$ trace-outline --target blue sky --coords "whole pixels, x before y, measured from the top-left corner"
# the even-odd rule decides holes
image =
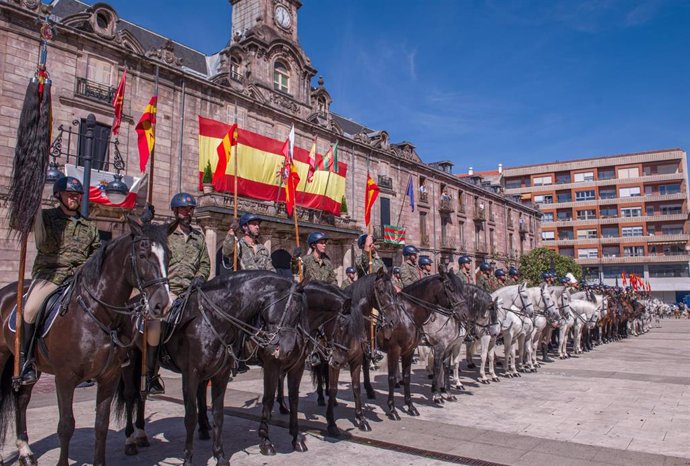
[[[690,2],[679,0],[533,0],[515,1],[493,0],[305,0],[299,12],[298,29],[302,45],[334,99],[332,110],[375,129],[387,129],[393,142],[409,139],[426,162],[448,159],[456,163],[455,171],[494,169],[499,162],[507,166],[674,147],[690,148]],[[228,1],[147,0],[144,4],[128,0],[108,0],[120,16],[205,53],[215,53],[223,47],[230,36],[231,7]]]

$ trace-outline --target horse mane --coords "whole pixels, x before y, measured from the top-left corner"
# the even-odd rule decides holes
[[[454,277],[454,284],[460,284],[463,296],[469,308],[474,314],[478,314],[480,310],[490,308],[493,301],[491,294],[482,288],[473,284],[463,283],[455,274],[449,276]]]
[[[371,273],[359,278],[348,288],[351,294],[352,306],[354,307],[364,300],[368,301],[371,293],[373,292],[374,283],[377,277],[377,273]],[[364,313],[359,311],[359,307],[351,311],[348,320],[349,330],[351,335],[358,335],[364,332],[366,328],[365,324]],[[386,280],[390,281],[390,277],[385,273]]]

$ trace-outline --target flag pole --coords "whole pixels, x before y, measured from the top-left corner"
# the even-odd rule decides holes
[[[406,189],[399,211],[399,212],[396,223],[396,227],[400,225],[401,216],[403,209],[405,205],[405,202],[408,196],[407,191]],[[411,178],[411,174],[409,179],[408,177],[408,186]]]
[[[149,180],[147,196],[147,203],[152,206],[153,202],[153,180],[154,176],[155,156],[155,143],[151,151],[150,158],[149,176]],[[156,65],[155,70],[155,86],[154,95],[156,98],[156,123],[152,125],[152,130],[154,141],[155,141],[155,137],[157,124],[157,112],[158,103],[157,99],[159,90],[158,91],[159,83],[159,65]]]
[[[233,133],[231,141],[231,155],[234,149],[234,184],[233,193],[234,197],[233,206],[233,217],[235,222],[237,222],[238,216],[238,177],[237,142]],[[233,243],[233,271],[237,273],[238,267],[238,241],[236,237]],[[235,100],[234,109],[234,122],[235,126],[233,131],[237,133],[237,103]]]

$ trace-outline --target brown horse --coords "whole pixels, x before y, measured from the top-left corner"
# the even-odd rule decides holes
[[[74,280],[74,290],[64,313],[57,317],[49,333],[39,340],[36,351],[36,364],[38,371],[54,374],[60,419],[57,428],[61,451],[58,466],[68,465],[70,439],[74,432],[73,397],[75,387],[84,380],[93,379],[98,383],[96,409],[94,465],[106,465],[105,447],[110,415],[111,403],[129,347],[133,344],[134,328],[137,317],[160,316],[170,303],[170,296],[167,281],[167,226],[142,226],[130,219],[130,233],[113,240],[95,253],[78,272]],[[12,410],[16,410],[16,429],[19,454],[18,462],[23,465],[36,465],[36,460],[29,446],[26,423],[26,412],[31,396],[33,386],[20,386],[16,393],[12,386],[12,372],[14,360],[14,335],[9,331],[8,320],[16,299],[16,284],[10,284],[0,290],[0,311],[3,325],[0,334],[0,428],[4,434],[7,416]],[[127,302],[134,288],[139,290],[141,299],[135,306],[128,306]]]

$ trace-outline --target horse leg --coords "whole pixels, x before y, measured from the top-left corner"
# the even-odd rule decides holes
[[[106,377],[102,377],[97,380],[97,391],[96,410],[95,433],[94,466],[101,466],[106,464],[106,442],[110,418],[110,414],[113,397],[115,394],[117,386],[117,381],[120,376],[120,372],[119,367],[112,370]]]
[[[338,383],[340,372],[340,368],[329,367],[328,370],[330,372],[328,380],[329,380],[328,391],[328,403],[326,412],[327,426],[327,431],[330,436],[336,437],[340,437],[340,432],[336,424],[334,413],[335,403],[338,387]]]
[[[396,345],[389,349],[388,354],[388,383],[389,389],[387,405],[388,405],[388,417],[393,420],[400,420],[400,417],[395,407],[394,392],[396,382],[397,374],[396,375],[398,363],[400,356],[400,347]]]
[[[299,452],[306,452],[308,449],[305,443],[304,436],[299,432],[298,421],[299,388],[304,369],[304,364],[299,364],[287,373],[288,383],[288,394],[290,406],[290,414],[289,431],[292,436],[292,442],[293,450]],[[329,371],[326,370],[326,376]],[[332,399],[335,400],[335,395]]]
[[[224,417],[224,399],[230,374],[230,369],[224,369],[219,376],[218,373],[211,381],[212,406],[213,416],[213,425],[212,429],[213,435],[213,455],[216,462],[216,466],[229,466],[230,462],[226,460],[224,454],[222,434]],[[206,383],[202,383],[200,389],[204,388],[204,407],[206,403],[205,394]],[[204,417],[207,415],[204,411]]]
[[[281,370],[280,366],[276,361],[269,357],[264,362],[264,394],[262,400],[262,414],[258,434],[260,438],[260,450],[263,455],[272,456],[276,454],[274,446],[270,440],[268,433],[269,432],[268,425],[275,399],[276,387],[280,377]],[[292,411],[289,415],[293,416]],[[298,414],[294,413],[295,417]]]
[[[444,401],[442,395],[438,392],[443,390],[444,386],[443,377],[443,348],[437,344],[431,348],[434,357],[433,366],[433,379],[431,387],[432,401],[437,404],[442,404]]]
[[[326,406],[324,394],[324,385],[329,386],[328,379],[328,369],[327,364],[321,362],[311,370],[316,370],[317,380],[317,406]]]
[[[496,340],[493,336],[489,341],[488,351],[489,367],[489,372],[492,378],[492,381],[496,382],[500,382],[500,379],[495,372],[495,360]]]
[[[363,413],[360,380],[361,365],[355,362],[350,364],[350,368],[352,387],[355,405],[355,424],[361,431],[371,431],[371,428]],[[362,359],[355,359],[356,362]]]
[[[210,438],[209,431],[211,428],[208,418],[207,395],[208,380],[204,380],[199,384],[196,395],[197,399],[198,419],[198,436],[199,440],[209,440]]]
[[[193,436],[197,423],[197,394],[199,387],[199,381],[190,369],[183,377],[183,397],[185,408],[185,414],[184,421],[186,430],[186,434],[184,452],[184,466],[192,466],[193,448]]]
[[[374,390],[370,381],[370,374],[369,361],[367,357],[363,353],[362,358],[362,366],[364,386],[367,393],[367,399],[376,399],[376,394]]]
[[[481,343],[480,373],[479,381],[482,383],[488,384],[489,380],[486,376],[486,366],[488,355],[488,350],[490,337],[482,336],[480,341]]]
[[[69,455],[69,443],[74,432],[75,426],[75,421],[73,413],[73,402],[74,390],[78,382],[73,379],[67,379],[56,376],[55,380],[59,411],[58,434],[60,445],[60,457],[58,461],[58,466],[67,466]],[[24,406],[23,410],[25,416],[26,407]]]
[[[467,342],[465,343],[466,353],[467,368],[472,369],[476,368],[476,366],[473,361],[473,352],[472,350],[473,346],[473,342]]]
[[[139,392],[136,382],[140,380],[140,374],[136,368],[141,365],[137,360],[136,355],[132,354],[130,358],[130,364],[126,367],[122,369],[121,376],[118,388],[118,405],[124,402],[124,407],[126,419],[125,432],[125,446],[124,451],[125,455],[130,456],[138,454],[137,429],[135,429],[133,418],[135,409],[137,409],[137,415],[139,415],[139,409],[143,404],[143,400]],[[141,421],[142,433],[144,420],[142,416],[136,419],[138,428]]]
[[[15,394],[15,404],[16,436],[16,445],[18,449],[18,463],[22,466],[38,465],[38,464],[29,444],[26,422],[26,410],[31,398],[33,385],[21,386],[18,393]]]
[[[284,390],[285,374],[281,374],[277,386],[277,401],[279,405],[279,412],[284,415],[291,413],[285,402],[284,394]],[[314,367],[312,370],[316,370]]]
[[[503,342],[504,357],[504,373],[506,377],[511,378],[513,377],[513,373],[511,372],[510,359],[512,352],[512,336],[509,331],[504,333],[503,337],[504,343]]]
[[[411,369],[413,361],[413,352],[402,356],[402,373],[404,388],[404,402],[408,409],[407,413],[412,416],[419,416],[419,413],[412,401],[411,394]]]

